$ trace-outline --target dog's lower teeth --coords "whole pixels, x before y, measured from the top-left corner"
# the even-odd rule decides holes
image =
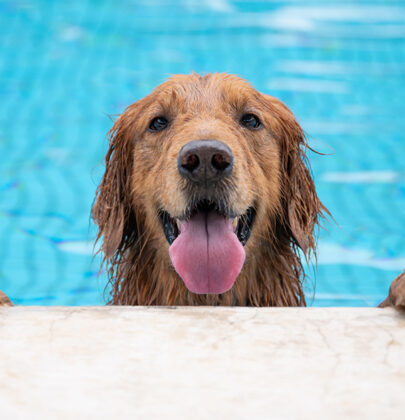
[[[234,231],[236,231],[239,219],[240,218],[236,217],[232,219],[232,225],[234,229]]]
[[[177,226],[179,233],[180,231],[180,225],[181,227],[180,222],[178,219],[175,219],[175,222]]]

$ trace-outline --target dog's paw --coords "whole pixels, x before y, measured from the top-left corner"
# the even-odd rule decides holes
[[[11,301],[8,297],[8,296],[4,294],[4,293],[0,291],[0,306],[13,306],[12,302]]]
[[[390,286],[389,295],[378,307],[386,307],[391,306],[397,309],[401,310],[405,310],[405,271],[395,279]]]
[[[405,310],[405,271],[397,277],[392,283],[389,290],[389,296],[378,306],[382,308],[387,307],[393,307],[401,310]]]
[[[403,273],[396,278],[390,286],[389,297],[391,303],[395,308],[405,310],[405,270]]]

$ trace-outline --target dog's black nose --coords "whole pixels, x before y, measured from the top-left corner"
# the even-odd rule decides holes
[[[233,166],[233,155],[228,146],[221,142],[216,140],[196,140],[188,143],[182,147],[178,156],[178,170],[182,176],[187,178],[192,182],[206,185],[220,180],[231,174]]]

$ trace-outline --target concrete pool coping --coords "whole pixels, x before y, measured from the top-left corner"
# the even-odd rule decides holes
[[[125,307],[20,307],[0,307],[0,411],[2,419],[29,418],[87,419],[92,418],[206,418],[339,419],[348,418],[403,419],[405,411],[405,315],[392,309],[362,308],[299,308]]]

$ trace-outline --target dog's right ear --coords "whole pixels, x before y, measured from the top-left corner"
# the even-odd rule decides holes
[[[138,110],[138,102],[129,106],[117,119],[109,133],[109,147],[105,159],[105,172],[100,184],[97,188],[95,202],[92,209],[92,216],[99,229],[97,240],[103,237],[103,249],[106,259],[110,260],[116,252],[125,248],[126,232],[130,227],[129,224],[135,222],[130,192],[131,176],[133,169],[133,150],[135,138],[134,124]]]

